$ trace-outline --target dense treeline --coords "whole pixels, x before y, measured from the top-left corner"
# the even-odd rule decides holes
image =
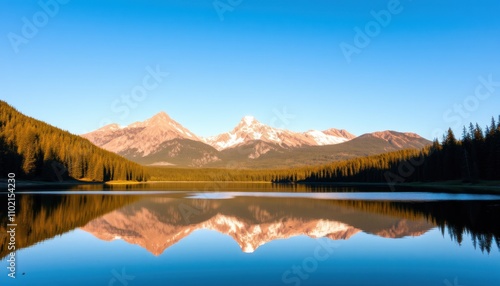
[[[0,176],[5,177],[9,173],[16,173],[17,177],[30,179],[55,180],[61,180],[70,178],[79,179],[87,179],[95,181],[124,180],[132,180],[143,181],[148,179],[143,166],[129,161],[115,154],[97,147],[85,139],[26,116],[20,113],[4,101],[0,101]]]
[[[343,162],[337,162],[320,168],[303,180],[307,182],[388,182],[392,184],[399,182],[417,182],[455,180],[461,180],[465,182],[476,182],[480,180],[500,180],[500,116],[498,123],[492,118],[490,125],[486,127],[484,133],[479,125],[470,124],[468,130],[464,127],[461,140],[457,139],[450,128],[440,144],[436,139],[432,145],[421,150],[406,150],[350,160]],[[290,176],[287,180],[293,180]]]
[[[303,181],[313,177],[315,181],[335,171],[339,179],[346,178],[345,182],[353,180],[362,168],[372,168],[379,169],[388,168],[403,158],[410,158],[427,151],[423,150],[412,150],[410,149],[366,157],[363,157],[342,161],[335,162],[325,166],[308,166],[296,168],[282,169],[249,169],[227,168],[223,169],[209,168],[192,169],[186,168],[158,167],[148,167],[148,173],[152,181],[246,181],[275,182],[279,183]]]
[[[186,168],[158,167],[147,167],[147,172],[149,175],[150,180],[155,181],[236,181],[245,182],[249,181],[256,182],[270,182],[278,178],[287,175],[290,170],[264,170],[246,169],[218,168],[198,168],[194,169]]]

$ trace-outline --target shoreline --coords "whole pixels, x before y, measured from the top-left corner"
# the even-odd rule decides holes
[[[463,183],[455,181],[441,181],[439,182],[422,182],[400,183],[394,184],[394,188],[420,188],[439,189],[443,190],[454,191],[474,190],[483,191],[480,193],[487,193],[496,194],[500,193],[500,181],[483,181],[479,183]],[[386,183],[375,182],[371,183],[361,182],[298,182],[295,184],[299,184],[309,186],[325,186],[348,187],[387,187],[390,186]],[[469,192],[475,194],[478,192]]]
[[[15,185],[16,189],[25,189],[45,187],[67,187],[81,185],[104,185],[104,183],[100,182],[84,181],[72,180],[60,182],[56,182],[29,180],[16,180]],[[8,187],[7,179],[0,179],[0,192]]]
[[[307,182],[285,183],[277,183],[261,181],[258,182],[254,181],[149,181],[145,182],[131,181],[120,181],[98,182],[73,180],[60,182],[34,181],[26,180],[16,180],[16,189],[23,190],[34,190],[42,188],[60,188],[76,186],[83,186],[87,185],[92,186],[120,186],[148,184],[185,184],[208,183],[218,184],[222,183],[227,184],[265,184],[292,185],[336,187],[388,187],[388,183],[372,182],[374,183],[360,182]],[[459,181],[444,181],[440,182],[422,182],[400,183],[394,185],[395,188],[404,188],[409,189],[422,188],[454,192],[477,194],[500,194],[500,181],[483,181],[476,183],[463,183]],[[0,193],[8,188],[7,179],[0,179]],[[428,192],[430,190],[423,190]]]

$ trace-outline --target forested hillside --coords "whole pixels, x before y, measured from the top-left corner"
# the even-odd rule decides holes
[[[404,182],[415,182],[457,180],[461,180],[465,182],[476,182],[480,180],[500,180],[500,116],[499,122],[495,122],[494,117],[484,131],[479,125],[470,124],[468,130],[464,127],[461,140],[457,139],[450,128],[440,144],[436,139],[432,145],[419,151],[412,150],[400,151],[346,161],[323,166],[305,177],[304,181],[309,182],[387,182],[391,183]],[[285,179],[291,181],[291,177]]]
[[[87,140],[59,129],[40,121],[24,115],[20,113],[4,101],[0,101],[0,177],[6,177],[8,173],[15,173],[19,178],[49,180],[61,180],[70,178],[79,179],[83,178],[95,181],[124,180],[132,180],[143,181],[147,178],[144,168],[140,165],[129,161],[113,153],[104,150],[94,145]]]

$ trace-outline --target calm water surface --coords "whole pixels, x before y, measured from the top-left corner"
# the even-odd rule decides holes
[[[1,270],[0,285],[272,285],[500,285],[500,196],[416,192],[388,193],[381,189],[332,188],[343,193],[327,193],[328,189],[311,189],[253,184],[237,184],[213,186],[194,185],[138,186],[127,188],[126,192],[85,186],[64,190],[45,190],[44,194],[18,194],[17,198],[16,279],[7,278],[7,236],[3,235],[0,242]],[[5,234],[7,222],[5,211],[3,207],[0,230]]]

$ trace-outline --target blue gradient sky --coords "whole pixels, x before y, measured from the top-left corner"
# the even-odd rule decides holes
[[[500,82],[500,2],[496,0],[486,1],[400,1],[400,13],[392,14],[390,22],[371,38],[369,44],[347,61],[339,46],[343,42],[354,45],[355,27],[363,28],[375,17],[369,12],[387,9],[388,1],[283,1],[245,0],[219,17],[212,0],[194,1],[177,0],[137,1],[122,1],[72,0],[65,4],[25,43],[17,45],[17,54],[11,42],[12,33],[23,37],[23,16],[30,21],[43,9],[36,1],[5,0],[0,2],[0,97],[26,114],[75,133],[88,132],[107,122],[126,124],[145,119],[161,110],[200,136],[214,135],[232,129],[244,115],[253,115],[263,123],[298,131],[311,129],[344,128],[355,134],[387,129],[416,132],[429,139],[450,125],[460,132],[460,125],[472,121],[487,125],[492,115],[499,115],[500,86],[495,86],[487,99],[474,99],[476,87],[480,84],[479,75]],[[129,94],[147,76],[147,66],[158,67],[170,75],[132,108],[120,101],[122,94]],[[469,109],[461,113],[453,110],[454,105],[469,102]],[[282,119],[284,110],[293,117]]]

